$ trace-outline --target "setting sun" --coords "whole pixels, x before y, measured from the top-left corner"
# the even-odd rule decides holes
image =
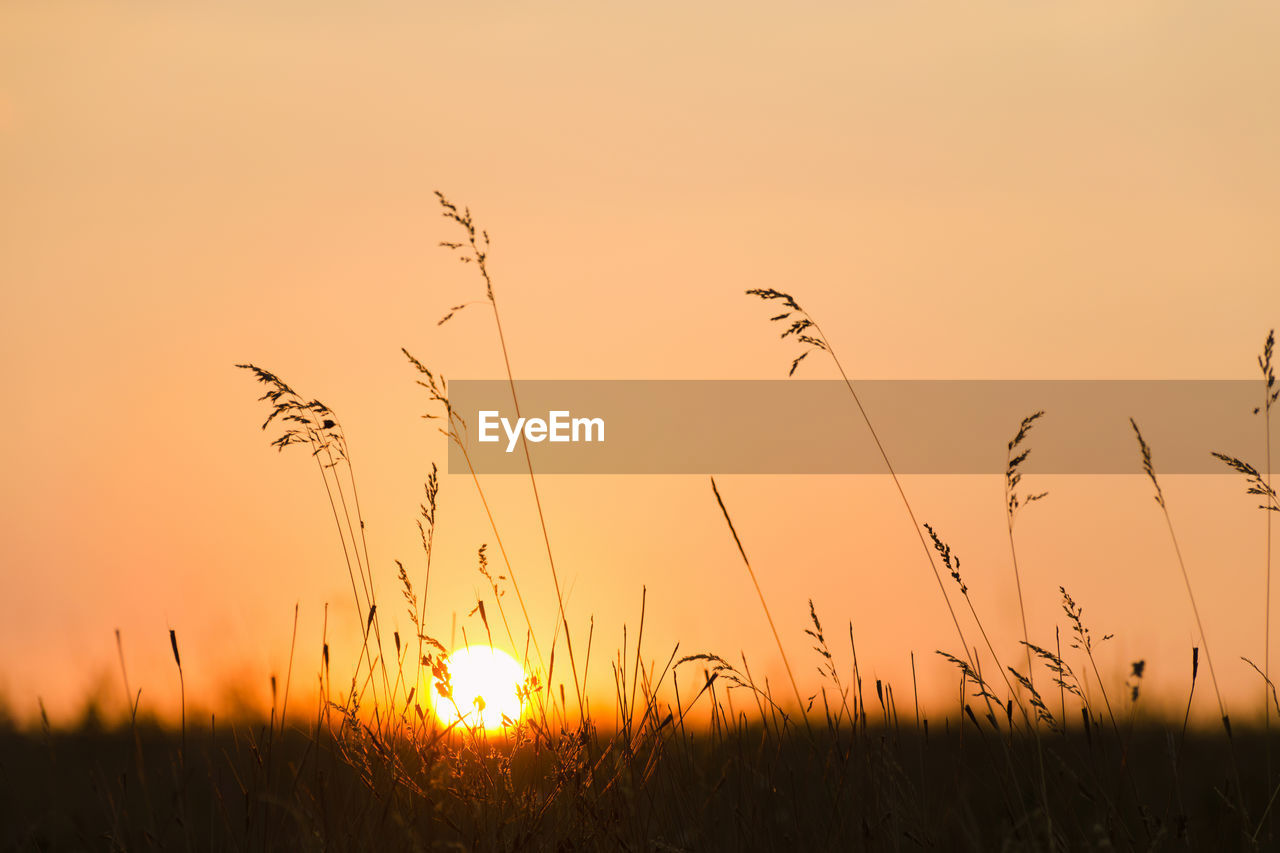
[[[449,677],[449,696],[444,695],[433,682],[430,692],[435,713],[447,726],[460,721],[467,725],[478,725],[486,729],[498,729],[503,725],[504,717],[512,721],[519,720],[523,705],[519,692],[526,676],[520,664],[506,652],[482,644],[456,650],[446,660]]]

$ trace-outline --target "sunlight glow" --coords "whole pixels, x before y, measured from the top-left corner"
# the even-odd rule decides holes
[[[513,722],[519,719],[523,709],[520,692],[526,677],[521,665],[506,652],[484,645],[476,645],[457,650],[446,659],[451,696],[443,695],[435,682],[430,685],[430,694],[436,716],[448,726],[462,720],[463,725],[473,725],[492,730],[502,728],[505,717]]]

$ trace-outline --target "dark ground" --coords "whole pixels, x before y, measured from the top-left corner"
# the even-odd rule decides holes
[[[525,727],[517,747],[461,735],[424,749],[402,744],[393,750],[366,731],[273,734],[267,724],[188,728],[184,753],[181,732],[157,728],[0,733],[0,847],[16,850],[546,850],[1045,849],[1068,849],[1280,849],[1280,825],[1261,819],[1268,806],[1266,750],[1259,732],[1237,731],[1230,743],[1223,733],[1140,725],[1128,734],[1105,728],[1042,736],[1042,743],[966,719],[962,732],[954,719],[923,736],[912,728],[806,733],[718,725],[699,733],[649,723],[631,738],[595,731],[589,737]],[[1280,748],[1273,769],[1280,779]]]

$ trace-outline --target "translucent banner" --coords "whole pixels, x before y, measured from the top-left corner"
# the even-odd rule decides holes
[[[688,380],[517,380],[518,414],[506,380],[456,380],[449,385],[457,435],[463,444],[450,443],[450,472],[525,473],[525,445],[539,474],[883,474],[886,465],[856,401],[843,381],[781,380],[720,381]],[[1171,474],[1228,473],[1210,451],[1219,451],[1262,466],[1265,421],[1253,411],[1263,402],[1262,384],[1255,380],[859,380],[852,385],[896,471],[903,474],[1003,474],[1007,464],[1009,443],[1025,416],[1044,411],[1023,447],[1032,451],[1021,468],[1028,474],[1140,474],[1140,457],[1130,418],[1137,422],[1152,450],[1156,472]]]

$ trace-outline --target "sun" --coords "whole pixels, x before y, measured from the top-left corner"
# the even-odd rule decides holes
[[[486,645],[475,645],[456,650],[446,660],[449,677],[450,696],[443,695],[434,682],[428,687],[436,716],[448,726],[457,723],[492,730],[502,728],[505,719],[517,721],[524,710],[519,691],[527,678],[523,668],[510,654]]]

